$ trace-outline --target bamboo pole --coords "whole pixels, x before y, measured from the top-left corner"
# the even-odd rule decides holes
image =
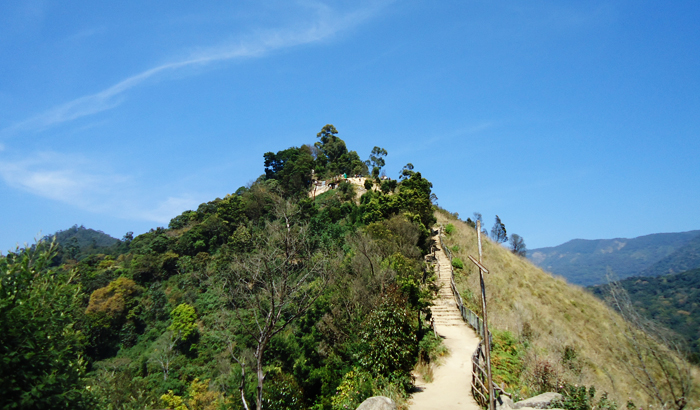
[[[479,267],[482,301],[483,325],[484,344],[485,350],[484,349],[487,372],[487,376],[488,384],[487,388],[488,392],[488,404],[489,410],[495,410],[493,394],[492,377],[490,358],[490,340],[488,328],[487,310],[486,295],[485,291],[484,274],[481,267],[482,259],[481,228],[481,221],[477,221],[477,226],[476,224],[479,256]]]

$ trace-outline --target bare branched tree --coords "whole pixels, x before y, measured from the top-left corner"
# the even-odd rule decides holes
[[[621,361],[644,391],[662,408],[681,410],[686,406],[688,397],[692,387],[691,368],[685,360],[685,350],[673,332],[640,315],[630,299],[626,290],[621,286],[619,282],[609,281],[609,301],[614,308],[619,311],[625,321],[624,326],[621,330],[621,345],[628,349],[622,352]]]
[[[256,368],[257,382],[256,409],[262,409],[263,384],[265,377],[263,369],[263,359],[264,353],[271,339],[304,314],[321,294],[328,281],[330,257],[314,247],[310,237],[307,225],[295,222],[296,209],[287,203],[281,203],[278,207],[276,220],[267,223],[264,235],[256,237],[257,245],[252,252],[237,256],[222,275],[223,280],[222,291],[237,320],[240,331],[244,332],[255,341],[252,368]],[[234,344],[229,344],[230,355],[241,367],[243,373],[246,368],[246,359]],[[241,391],[244,407],[248,409],[242,387]]]
[[[517,255],[522,257],[526,257],[527,251],[526,245],[523,239],[520,235],[516,234],[511,234],[510,240],[511,252]]]
[[[169,374],[170,366],[177,354],[175,347],[181,338],[181,333],[169,330],[159,338],[155,344],[155,348],[151,356],[150,360],[156,363],[160,366],[163,373],[164,380],[167,380]]]

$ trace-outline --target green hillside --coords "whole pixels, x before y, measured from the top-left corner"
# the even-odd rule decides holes
[[[700,268],[680,273],[655,277],[633,277],[622,280],[618,283],[627,291],[636,309],[643,315],[667,327],[677,333],[687,345],[694,363],[700,361]],[[590,288],[595,295],[604,299],[609,293],[609,285],[600,285]]]
[[[0,384],[0,408],[145,409],[242,409],[245,401],[251,408],[290,409],[352,409],[369,395],[386,395],[403,404],[412,386],[411,371],[419,360],[429,364],[439,343],[425,322],[426,311],[436,291],[433,275],[422,257],[431,247],[429,228],[435,223],[430,182],[408,166],[392,189],[370,190],[357,199],[354,185],[342,182],[335,189],[311,199],[308,194],[313,178],[328,179],[343,173],[370,174],[367,165],[381,169],[382,161],[361,162],[357,153],[349,150],[330,124],[319,133],[313,152],[309,145],[264,154],[265,174],[252,184],[173,218],[168,225],[116,243],[84,258],[61,257],[48,241],[0,258]],[[88,237],[89,231],[78,228],[74,234]],[[120,246],[127,247],[126,253],[110,252]]]
[[[454,223],[446,243],[463,262],[475,252],[475,230],[432,204],[432,184],[408,163],[397,182],[379,180],[387,151],[375,146],[366,162],[349,150],[332,125],[324,126],[315,143],[263,154],[264,173],[255,182],[181,213],[167,224],[133,238],[130,234],[108,246],[100,246],[92,231],[76,227],[72,235],[61,233],[57,244],[47,241],[0,257],[0,409],[231,409],[350,410],[373,394],[391,397],[405,410],[413,384],[413,370],[431,368],[443,351],[440,339],[429,327],[429,309],[438,291],[434,267],[425,258],[434,249],[431,228]],[[487,277],[490,317],[494,338],[493,368],[496,380],[519,399],[550,390],[562,391],[570,401],[596,388],[595,407],[612,410],[630,400],[643,407],[656,402],[634,382],[635,370],[627,366],[634,358],[625,337],[645,337],[593,295],[548,274],[498,244],[484,240],[484,262],[493,272]],[[478,280],[472,267],[465,265],[456,275],[457,285],[467,304],[478,312]],[[697,371],[654,341],[649,346],[672,364],[687,369],[697,380]],[[316,179],[334,182],[334,188],[314,196],[309,192]],[[692,406],[697,406],[698,386],[690,380],[684,393]],[[343,174],[363,174],[362,189],[342,179]],[[591,406],[567,404],[564,408],[590,410]],[[663,400],[676,391],[662,386]],[[660,367],[651,362],[650,373],[656,378]]]
[[[678,266],[686,266],[679,262],[692,264],[700,261],[700,257],[691,258],[700,245],[700,230],[677,233],[662,233],[642,236],[631,239],[622,238],[594,240],[576,239],[555,247],[533,249],[528,252],[528,259],[543,269],[566,278],[569,282],[584,286],[589,286],[604,283],[609,272],[620,278],[639,275],[649,268],[649,274]],[[692,242],[694,244],[687,253],[678,254],[675,258],[673,254]],[[668,259],[668,263],[652,269],[655,264]]]

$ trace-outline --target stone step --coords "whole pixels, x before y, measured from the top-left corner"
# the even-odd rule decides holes
[[[461,312],[459,310],[455,308],[450,308],[452,309],[431,309],[431,311],[435,314],[461,314]]]

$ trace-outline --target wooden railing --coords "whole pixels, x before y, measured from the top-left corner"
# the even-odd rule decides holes
[[[487,374],[484,368],[485,358],[483,351],[483,340],[478,343],[477,348],[472,357],[472,378],[471,389],[472,395],[477,403],[482,407],[488,407],[488,389],[486,388],[487,380]]]

